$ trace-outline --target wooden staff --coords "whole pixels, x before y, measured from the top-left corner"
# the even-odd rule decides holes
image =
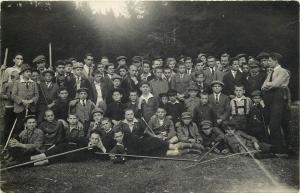
[[[50,41],[49,46],[49,68],[52,69],[52,46]]]
[[[201,161],[211,152],[221,143],[219,142],[218,142],[214,144],[213,147],[212,147],[198,160]],[[193,165],[192,165],[185,168],[183,169],[188,169],[192,167],[199,165],[197,164]]]
[[[1,70],[0,73],[0,92],[2,92],[3,80],[4,76],[3,78],[4,72],[4,70]],[[6,67],[8,52],[8,48],[6,48],[5,51],[4,61],[2,66]]]
[[[142,119],[145,124],[147,128],[148,131],[149,129],[150,133],[153,133],[151,134],[156,135],[152,129],[145,120],[143,116],[141,117],[141,121]]]
[[[164,160],[177,161],[194,162],[199,162],[199,160],[187,159],[180,158],[182,159],[167,157],[161,157],[149,156],[135,155],[121,154],[105,153],[95,152],[95,154],[102,155],[108,155],[121,156],[125,157],[142,158],[151,159]]]
[[[2,151],[1,150],[1,154],[5,151],[11,138],[13,132],[16,124],[17,122],[17,118],[16,118],[10,132],[8,138],[4,147]]]
[[[86,146],[88,147],[77,148],[79,149],[72,150],[65,152],[57,154],[43,158],[35,160],[29,161],[24,163],[18,164],[4,168],[3,167],[0,171],[3,171],[11,169],[16,168],[27,165],[42,161],[57,157],[64,155],[65,155],[76,152],[84,150],[91,148],[90,146]]]

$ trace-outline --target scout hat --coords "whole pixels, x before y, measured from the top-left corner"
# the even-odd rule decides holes
[[[181,116],[182,119],[191,119],[192,117],[191,113],[189,112],[183,112]]]
[[[123,60],[121,59],[127,60],[127,57],[123,56],[119,56],[115,59],[118,61]]]
[[[209,120],[203,120],[201,123],[201,128],[203,129],[207,129],[211,127],[212,126],[212,122]]]
[[[34,58],[32,62],[35,64],[43,62],[45,62],[46,59],[44,55],[40,55],[38,56],[35,58]]]
[[[190,85],[192,86],[189,86],[187,90],[190,91],[199,91],[199,88],[194,85]]]
[[[216,80],[211,82],[211,87],[215,85],[215,84],[219,84],[220,86],[224,87],[224,83],[221,81]]]
[[[28,119],[37,119],[35,115],[28,115],[23,119],[24,123],[26,123]]]
[[[92,111],[92,115],[96,114],[94,113],[99,113],[104,114],[104,111],[100,108],[96,108]]]
[[[43,70],[42,74],[44,77],[46,73],[50,73],[53,77],[55,75],[54,71],[50,69],[48,69],[44,71]]]
[[[268,58],[269,57],[269,53],[263,52],[260,53],[255,57],[259,60],[264,58]]]
[[[31,68],[28,64],[24,63],[23,65],[22,63],[21,69],[19,73],[20,75],[26,71],[29,70],[31,70]]]
[[[88,90],[87,88],[79,88],[78,90],[77,88],[77,93],[84,92],[86,92],[87,94]]]

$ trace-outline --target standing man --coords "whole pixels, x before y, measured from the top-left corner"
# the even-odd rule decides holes
[[[3,83],[8,82],[12,81],[11,80],[11,75],[13,71],[17,71],[19,73],[21,69],[21,66],[23,62],[23,55],[20,53],[16,53],[14,59],[13,58],[14,66],[6,68],[6,66],[2,65],[1,68],[1,70],[5,70],[4,72],[3,79]]]
[[[271,53],[268,60],[268,64],[272,71],[268,75],[262,86],[262,90],[264,95],[264,100],[266,104],[266,108],[268,117],[266,121],[269,126],[271,139],[272,149],[273,153],[286,153],[288,145],[289,133],[289,124],[288,95],[288,87],[290,76],[289,71],[281,67],[280,62],[282,56],[277,53]]]
[[[126,65],[127,61],[127,57],[123,56],[118,56],[116,59],[118,66],[117,64],[117,68],[118,70],[120,66],[125,65]]]
[[[92,54],[91,53],[87,53],[85,56],[84,60],[83,73],[85,77],[86,78],[91,82],[92,77],[93,65],[94,58]]]
[[[209,56],[207,59],[208,68],[206,68],[206,70],[204,72],[206,78],[205,81],[206,84],[210,85],[213,80],[214,75],[216,70],[216,60],[214,56]]]
[[[136,66],[132,64],[131,66],[130,64],[128,76],[122,81],[121,86],[121,87],[124,91],[124,101],[127,102],[129,101],[129,91],[132,90],[139,90],[139,85],[138,87],[139,82],[137,76],[137,68]]]
[[[185,62],[186,69],[186,73],[191,76],[193,69],[193,65],[192,58],[190,57],[186,57]]]
[[[213,80],[221,81],[222,83],[224,75],[229,71],[230,71],[229,66],[230,55],[226,53],[223,53],[221,56],[221,64],[222,68],[220,70],[220,68],[215,72]]]
[[[39,74],[43,74],[41,73],[48,68],[48,67],[46,63],[46,57],[43,55],[39,55],[33,59],[32,63],[34,64],[34,68],[36,68],[39,72]]]

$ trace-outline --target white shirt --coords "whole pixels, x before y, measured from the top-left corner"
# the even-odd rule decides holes
[[[86,105],[86,100],[80,100],[80,102],[83,106]]]
[[[215,98],[216,103],[217,102],[220,102],[220,93],[218,94],[214,94]]]
[[[153,97],[155,97],[150,93],[146,96],[142,95],[140,96],[140,100],[145,100],[146,103],[148,103],[148,100]]]
[[[237,71],[235,71],[231,70],[231,72],[234,78],[236,77]]]
[[[97,92],[97,98],[96,105],[100,102],[104,101],[103,100],[101,88],[101,83],[94,82],[95,87]]]

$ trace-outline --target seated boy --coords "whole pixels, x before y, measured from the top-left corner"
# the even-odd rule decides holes
[[[68,92],[66,88],[67,87],[60,87],[58,90],[58,100],[57,98],[54,102],[54,105],[50,108],[53,110],[54,114],[57,119],[62,119],[66,121],[68,117],[69,109],[69,105]]]
[[[140,114],[138,107],[138,92],[136,90],[132,90],[130,91],[129,92],[129,102],[125,104],[126,108],[129,108],[134,110],[134,113],[135,117],[139,118],[141,117]]]
[[[49,109],[44,112],[44,121],[41,122],[39,126],[39,130],[40,128],[44,133],[44,146],[45,150],[56,144],[61,143],[64,138],[65,134],[64,130],[65,131],[63,123],[61,120],[56,120],[54,114],[52,110]]]
[[[268,153],[271,149],[271,145],[270,144],[262,143],[258,142],[258,141],[255,137],[248,135],[242,131],[235,129],[239,126],[238,125],[235,121],[226,121],[222,124],[224,124],[225,132],[225,136],[224,140],[225,142],[233,153],[245,153],[249,151],[257,150],[261,151],[253,154],[256,158],[268,158],[273,157],[273,155]]]
[[[125,119],[120,122],[119,125],[123,132],[128,133],[130,133],[136,136],[137,137],[143,137],[145,133],[145,124],[140,120],[136,119],[134,115],[134,111],[131,109],[125,109]]]
[[[250,109],[247,119],[247,130],[249,134],[254,136],[255,137],[259,140],[265,142],[269,142],[269,134],[267,129],[266,126],[264,115],[265,111],[264,108],[265,106],[261,96],[262,95],[261,91],[258,90],[251,93],[253,104],[251,108]]]
[[[158,107],[158,108],[155,115],[152,116],[149,122],[149,127],[154,131],[155,135],[154,137],[157,137],[164,140],[169,142],[173,144],[178,142],[178,138],[176,135],[176,133],[173,122],[168,118],[166,116],[166,112],[164,108],[160,107]]]
[[[111,103],[107,105],[107,110],[105,114],[105,116],[111,119],[113,124],[115,125],[119,124],[119,123],[124,117],[124,113],[125,105],[121,102],[123,95],[123,94],[122,90],[118,89],[114,89],[112,93],[112,96],[113,100]]]
[[[201,123],[204,120],[208,120],[212,122],[213,124],[216,122],[216,118],[217,118],[215,113],[211,106],[211,105],[208,104],[208,94],[206,93],[200,93],[200,103],[194,108],[193,115],[193,120],[197,125],[200,129]]]
[[[77,116],[74,114],[69,114],[67,119],[68,123],[65,127],[65,137],[64,142],[71,143],[80,144],[84,142],[85,136],[84,129],[82,123],[79,122]]]
[[[80,88],[77,90],[78,94],[78,99],[77,99],[70,101],[70,112],[76,115],[81,123],[83,124],[85,132],[85,135],[87,135],[88,130],[90,123],[91,118],[91,114],[95,107],[95,105],[91,100],[87,99],[88,95],[87,89],[85,88]]]
[[[190,86],[188,89],[188,99],[187,97],[184,101],[186,109],[186,110],[192,114],[193,114],[193,112],[195,108],[200,102],[200,98],[197,96],[199,91],[197,87],[195,86]]]
[[[114,138],[116,142],[116,146],[109,153],[116,154],[128,154],[133,155],[156,156],[177,156],[182,155],[188,153],[199,153],[199,151],[193,150],[191,144],[185,143],[180,142],[176,144],[171,144],[156,137],[149,136],[146,138],[140,138],[130,133],[124,133],[122,129],[120,129],[118,125],[114,130]],[[117,157],[111,154],[111,158],[114,159]]]
[[[19,135],[17,139],[13,138],[11,138],[9,142],[8,147],[9,156],[7,156],[7,160],[6,161],[13,165],[20,162],[24,162],[24,158],[27,156],[33,155],[37,153],[40,153],[40,149],[44,142],[44,135],[43,131],[37,128],[37,121],[36,116],[32,115],[28,115],[30,116],[25,117],[24,124],[25,124],[25,128]]]
[[[203,139],[199,132],[197,125],[193,122],[192,121],[192,117],[191,113],[187,112],[183,112],[181,116],[181,121],[176,123],[175,125],[177,132],[178,139],[180,142],[189,143],[191,144],[193,148],[198,148],[196,149],[204,150],[204,148],[202,144],[203,140]]]
[[[177,98],[177,94],[176,90],[170,89],[172,90],[169,90],[167,94],[168,94],[169,100],[167,104],[166,103],[166,108],[167,116],[170,116],[174,124],[180,121],[180,117],[181,115],[185,110],[184,104],[183,103],[178,101]]]
[[[97,130],[101,135],[101,120],[103,117],[104,113],[102,109],[100,108],[95,108],[92,112],[92,116],[93,120],[90,124],[89,130],[88,133],[88,137],[90,133],[90,132],[94,130]]]
[[[239,130],[247,131],[246,130],[246,124],[247,120],[246,119],[249,113],[250,109],[252,105],[252,102],[250,98],[244,96],[245,90],[244,91],[244,86],[240,85],[235,85],[234,91],[235,95],[235,98],[234,98],[230,101],[231,117],[232,120],[236,121],[239,126]]]
[[[217,153],[227,154],[229,151],[226,147],[226,146],[224,142],[224,134],[222,130],[216,127],[212,127],[212,122],[209,120],[203,120],[201,123],[201,129],[200,133],[203,138],[203,145],[207,148],[212,148],[215,144],[219,142],[219,143],[214,150]]]
[[[142,117],[148,122],[150,119],[155,113],[159,104],[157,98],[153,96],[153,95],[150,91],[150,86],[148,82],[141,82],[140,87],[140,89],[142,93],[139,99],[138,107],[139,107]]]

